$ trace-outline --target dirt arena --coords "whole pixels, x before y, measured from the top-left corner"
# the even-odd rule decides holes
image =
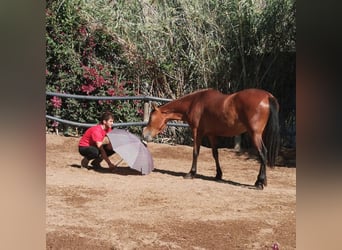
[[[122,161],[115,173],[109,172],[106,164],[102,162],[103,168],[97,171],[80,168],[81,157],[78,152],[77,146],[79,138],[62,136],[54,134],[46,134],[46,249],[193,249],[197,250],[206,249],[271,249],[276,242],[281,250],[296,249],[296,168],[292,166],[280,166],[273,169],[267,168],[268,184],[262,191],[253,188],[260,167],[256,159],[245,154],[239,154],[231,149],[218,149],[224,179],[219,182],[214,180],[215,173],[215,165],[209,148],[202,147],[198,161],[198,176],[191,180],[182,178],[190,169],[192,158],[192,148],[188,146],[149,143],[148,147],[153,156],[155,169],[151,174],[143,176],[129,167]],[[115,164],[120,158],[116,154],[110,157]]]

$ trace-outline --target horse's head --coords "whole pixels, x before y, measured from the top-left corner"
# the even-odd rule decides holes
[[[152,103],[152,110],[150,116],[149,121],[146,127],[144,127],[143,132],[143,136],[144,140],[149,141],[151,141],[153,137],[154,137],[162,131],[163,131],[166,126],[167,121],[166,116],[161,110],[155,103]]]

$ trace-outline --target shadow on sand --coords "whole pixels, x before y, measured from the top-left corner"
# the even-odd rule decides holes
[[[86,169],[105,174],[111,174],[126,175],[124,176],[131,175],[142,175],[139,171],[132,169],[129,167],[122,167],[118,166],[115,170],[112,170],[108,168],[99,167],[93,168],[94,167],[89,167]],[[237,186],[250,189],[258,189],[253,185],[245,184],[229,180],[216,180],[215,177],[211,177],[199,174],[196,174],[194,178],[199,179],[201,179],[207,181],[214,181],[220,183],[228,184],[230,185]],[[153,172],[170,175],[173,176],[182,177],[180,176],[185,176],[185,173],[181,172],[177,172],[169,170],[166,170],[154,168]],[[75,164],[73,164],[69,166],[72,167],[82,169],[80,168],[85,169],[80,166],[81,165]]]
[[[106,174],[110,174],[127,175],[142,175],[140,172],[129,167],[123,166],[117,166],[114,170],[108,169],[110,168],[98,167],[90,167],[90,165],[87,169],[87,170],[91,170],[97,172]],[[76,164],[73,164],[69,166],[72,167],[82,169],[80,168],[84,169],[86,168],[82,168],[80,165]]]
[[[209,181],[213,181],[217,182],[231,185],[238,186],[251,189],[257,189],[254,185],[244,184],[229,180],[223,180],[225,179],[219,180],[215,179],[215,177],[211,177],[199,174],[196,174],[194,178]],[[154,168],[153,172],[157,172],[162,174],[166,174],[179,177],[180,176],[185,176],[185,173],[181,172],[177,172],[168,170],[158,169]]]

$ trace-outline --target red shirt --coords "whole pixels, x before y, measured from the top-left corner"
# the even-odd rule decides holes
[[[80,140],[79,145],[80,146],[96,146],[96,142],[102,142],[106,134],[112,130],[112,128],[110,128],[107,130],[102,129],[101,125],[99,123],[98,125],[88,128]]]

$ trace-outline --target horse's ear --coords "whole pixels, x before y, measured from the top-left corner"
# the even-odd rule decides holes
[[[158,106],[156,102],[152,102],[151,105],[152,106],[152,110],[158,110]]]

